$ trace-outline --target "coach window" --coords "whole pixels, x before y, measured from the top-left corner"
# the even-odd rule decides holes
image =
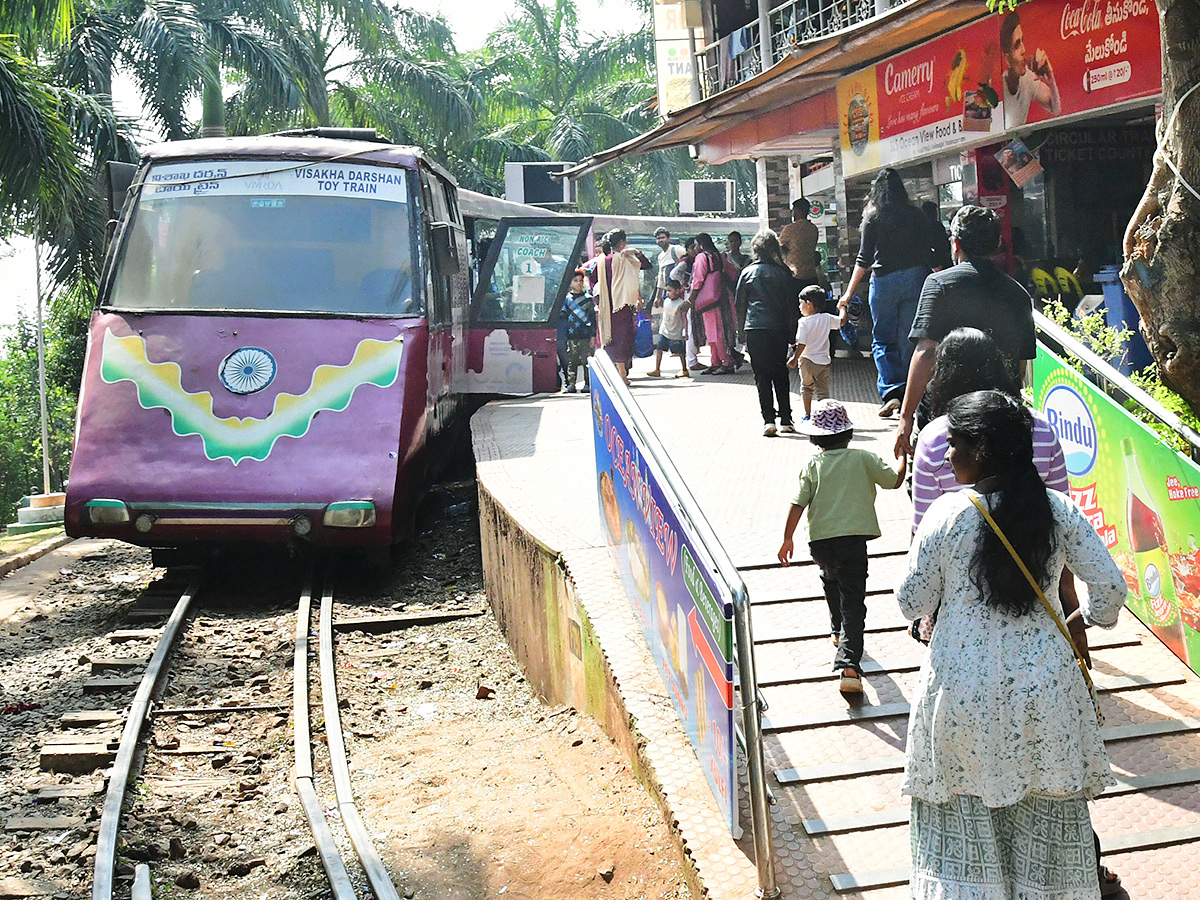
[[[481,268],[473,300],[473,317],[476,322],[500,325],[544,325],[549,321],[557,303],[561,299],[578,264],[591,219],[580,217],[550,218],[506,218],[501,220]]]
[[[446,201],[446,195],[439,178],[427,170],[421,169],[422,192],[425,209],[427,214],[425,231],[427,251],[425,257],[430,270],[430,296],[428,306],[429,323],[441,325],[448,324],[451,320],[450,307],[451,292],[449,275],[436,269],[436,265],[432,254],[432,235],[428,226],[436,222],[444,223],[453,221]]]

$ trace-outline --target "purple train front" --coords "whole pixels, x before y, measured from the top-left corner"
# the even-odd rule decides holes
[[[102,535],[156,548],[301,541],[320,546],[386,546],[409,525],[414,504],[454,424],[461,397],[453,383],[461,361],[467,292],[466,266],[457,264],[457,248],[466,246],[451,179],[414,149],[354,141],[275,137],[183,142],[153,147],[138,169],[110,253],[89,337],[67,501],[67,531],[73,535]]]

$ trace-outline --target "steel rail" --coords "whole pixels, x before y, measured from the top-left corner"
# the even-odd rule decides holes
[[[308,820],[319,855],[331,887],[335,900],[358,900],[313,785],[313,773],[308,682],[309,631],[311,618],[312,576],[311,569],[305,580],[298,607],[293,671],[294,771],[295,787]]]
[[[332,622],[333,590],[331,582],[323,587],[319,623],[319,655],[324,724],[339,811],[353,846],[367,877],[376,900],[401,900],[376,849],[356,806],[350,776],[338,702],[333,652],[333,633]]]
[[[191,602],[199,589],[201,581],[199,577],[191,583],[180,597],[165,625],[129,709],[115,760],[112,767],[98,832],[92,891],[92,900],[112,900],[114,869],[118,830],[125,795],[134,766],[138,742],[143,728],[148,718],[149,707],[173,644],[189,611]]]
[[[690,526],[721,579],[731,592],[734,615],[734,650],[738,673],[750,790],[751,821],[758,881],[756,896],[769,900],[775,900],[781,896],[774,868],[773,840],[770,830],[770,807],[773,801],[766,781],[762,738],[761,715],[768,706],[758,692],[749,595],[742,577],[647,418],[632,396],[612,361],[603,350],[597,350],[593,357],[595,374],[626,418],[626,423],[639,440],[646,455],[654,462],[659,476],[680,505],[676,511]]]

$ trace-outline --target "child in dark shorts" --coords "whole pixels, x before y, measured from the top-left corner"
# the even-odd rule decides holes
[[[798,426],[821,451],[810,458],[801,475],[798,493],[793,501],[786,521],[784,539],[777,556],[783,566],[789,566],[793,551],[793,535],[803,513],[808,510],[811,557],[819,569],[830,616],[833,639],[837,645],[833,668],[841,673],[839,688],[843,693],[862,693],[861,664],[866,609],[867,541],[879,537],[881,533],[874,507],[877,486],[893,490],[903,485],[907,460],[902,456],[898,473],[873,452],[848,447],[853,436],[853,425],[842,403],[826,398],[813,404],[811,418]]]
[[[682,286],[678,280],[669,279],[666,286],[666,294],[662,306],[662,313],[656,345],[655,369],[647,374],[652,377],[661,377],[661,363],[664,352],[674,355],[680,360],[681,372],[674,377],[681,378],[691,377],[684,356],[685,352],[686,316],[690,303],[684,298]]]

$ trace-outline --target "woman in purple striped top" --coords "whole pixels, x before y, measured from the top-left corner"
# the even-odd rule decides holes
[[[990,336],[975,328],[959,328],[948,334],[938,346],[934,375],[928,390],[932,414],[937,417],[922,429],[914,452],[913,471],[913,516],[912,529],[914,533],[930,504],[942,494],[962,489],[965,485],[958,484],[945,457],[948,449],[945,409],[957,396],[979,390],[998,390],[1018,397],[1018,389],[1004,364],[1003,356]],[[1053,490],[1069,494],[1069,485],[1063,452],[1057,437],[1043,415],[1033,410],[1033,433],[1035,462],[1045,485]]]

